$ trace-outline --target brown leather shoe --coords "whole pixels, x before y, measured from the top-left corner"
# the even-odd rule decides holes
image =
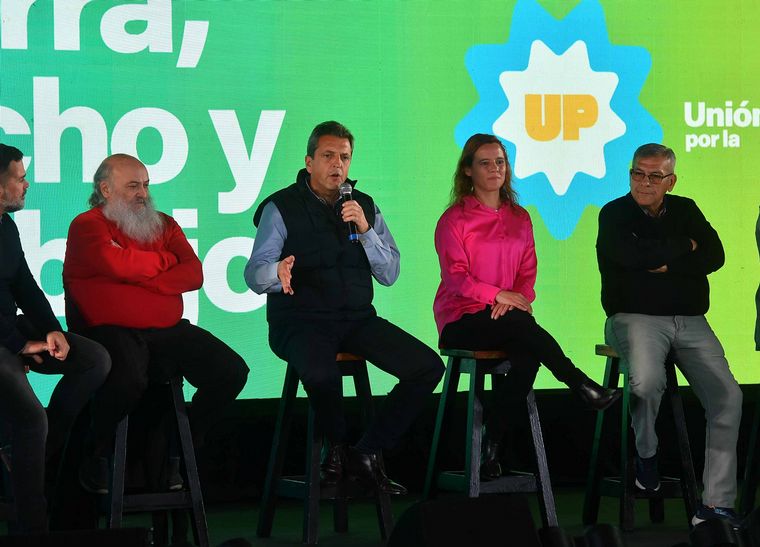
[[[386,476],[382,463],[377,454],[368,454],[357,451],[354,447],[349,447],[346,463],[346,472],[348,476],[371,488],[379,490],[381,492],[392,495],[403,495],[407,493],[407,489],[403,486],[393,481]]]

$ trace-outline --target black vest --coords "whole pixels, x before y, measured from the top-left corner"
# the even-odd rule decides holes
[[[303,319],[339,320],[346,319],[360,319],[373,316],[375,311],[372,305],[373,287],[370,266],[361,243],[350,243],[347,226],[339,217],[340,201],[333,207],[324,204],[314,195],[308,186],[309,174],[302,169],[295,183],[265,199],[259,206],[254,216],[254,222],[257,226],[264,207],[270,200],[276,205],[284,221],[287,231],[287,236],[279,260],[291,255],[295,256],[291,284],[295,294],[289,296],[281,292],[267,294],[267,318],[270,323]],[[360,204],[369,223],[373,226],[375,206],[371,197],[354,189],[352,196]]]

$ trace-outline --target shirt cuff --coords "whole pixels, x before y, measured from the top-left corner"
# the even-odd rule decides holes
[[[502,290],[498,287],[483,284],[478,288],[479,295],[483,301],[491,305],[495,304],[495,299],[498,293]]]
[[[370,227],[368,231],[363,234],[358,234],[359,241],[361,242],[364,247],[373,247],[377,246],[381,244],[381,240],[376,232],[373,227]]]

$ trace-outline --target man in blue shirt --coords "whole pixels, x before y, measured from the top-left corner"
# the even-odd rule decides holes
[[[330,121],[315,126],[307,144],[306,167],[300,171],[294,184],[269,196],[259,207],[253,219],[258,229],[252,254],[244,272],[247,285],[258,294],[267,293],[267,318],[270,326],[269,341],[273,352],[295,368],[314,409],[318,425],[328,441],[329,448],[322,465],[323,483],[335,483],[347,473],[389,494],[403,494],[406,488],[387,478],[378,457],[382,449],[393,447],[418,415],[443,373],[443,364],[436,353],[406,332],[378,316],[372,304],[373,292],[372,277],[386,287],[395,282],[399,274],[399,252],[381,213],[370,196],[354,189],[350,200],[340,199],[339,186],[345,182],[355,185],[348,177],[353,150],[353,136],[344,125]],[[346,445],[346,427],[342,407],[340,373],[335,360],[337,352],[349,352],[361,355],[400,381],[389,394],[381,411],[359,441],[351,448]],[[349,223],[354,223],[358,238],[349,237]]]

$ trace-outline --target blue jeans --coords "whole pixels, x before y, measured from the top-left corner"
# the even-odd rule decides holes
[[[654,456],[657,451],[658,441],[655,430],[655,422],[666,383],[664,363],[670,353],[705,409],[706,427],[703,504],[733,508],[736,495],[736,481],[737,466],[736,447],[741,416],[742,392],[730,370],[722,347],[704,316],[657,316],[640,314],[618,313],[608,318],[605,327],[606,342],[614,348],[629,371],[629,384],[632,396],[630,409],[638,454],[643,458]]]
[[[93,392],[103,383],[110,369],[110,358],[104,348],[95,342],[71,333],[65,333],[71,348],[66,360],[58,361],[46,353],[40,354],[44,362],[40,364],[12,353],[4,347],[0,347],[0,419],[10,426],[12,449],[12,482],[19,527],[22,533],[41,532],[47,529],[46,502],[44,492],[46,449],[49,456],[57,456],[62,449],[73,423]],[[51,395],[47,413],[30,386],[23,365],[30,365],[33,371],[45,374],[64,374]]]

